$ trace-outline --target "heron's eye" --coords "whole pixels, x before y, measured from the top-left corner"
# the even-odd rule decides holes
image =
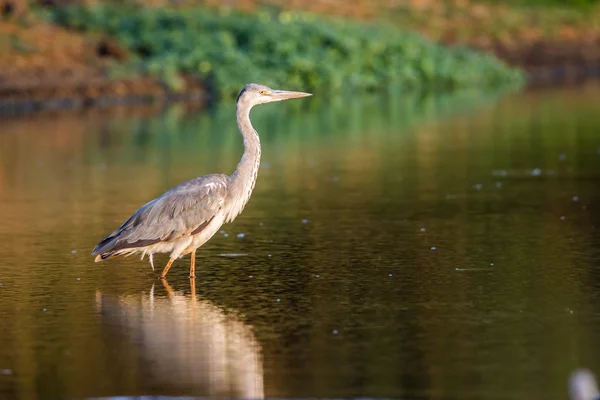
[[[267,91],[265,90],[261,90],[260,89],[259,94],[264,95],[268,94],[267,93]]]

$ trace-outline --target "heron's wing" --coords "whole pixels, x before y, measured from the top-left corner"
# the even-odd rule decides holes
[[[202,231],[223,207],[227,193],[228,176],[215,174],[196,178],[180,185],[166,192],[162,195],[146,204],[139,209],[115,231],[110,234],[97,245],[92,254],[97,255],[102,253],[130,248],[144,247],[163,241],[171,241],[186,235],[196,234]]]

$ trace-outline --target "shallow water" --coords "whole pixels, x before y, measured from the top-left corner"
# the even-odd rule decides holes
[[[600,88],[592,87],[538,91],[499,97],[474,93],[382,96],[325,101],[318,98],[260,107],[252,115],[263,144],[263,161],[254,195],[243,214],[199,250],[196,287],[187,280],[189,259],[177,261],[164,285],[146,262],[133,257],[95,264],[90,254],[94,245],[142,204],[185,179],[212,172],[231,172],[243,151],[230,104],[204,112],[190,112],[180,105],[158,113],[129,109],[3,117],[0,138],[0,343],[0,398],[70,398],[144,394],[249,397],[379,397],[449,399],[564,399],[570,370],[583,365],[600,372],[600,211]],[[165,256],[158,258],[157,269],[165,263]]]

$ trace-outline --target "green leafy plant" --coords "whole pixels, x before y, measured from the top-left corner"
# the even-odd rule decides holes
[[[390,86],[451,88],[466,87],[491,87],[508,83],[519,84],[524,81],[524,73],[505,65],[493,57],[464,48],[449,49],[429,41],[423,37],[386,24],[366,25],[344,19],[319,17],[308,14],[283,12],[272,9],[265,9],[250,13],[199,6],[184,9],[166,8],[146,8],[129,5],[104,3],[94,7],[73,6],[54,10],[50,17],[57,23],[75,29],[111,35],[121,41],[135,56],[130,62],[140,71],[155,76],[173,89],[182,90],[180,74],[190,74],[206,80],[224,96],[234,96],[243,84],[252,81],[293,89],[339,92],[347,87],[353,90],[375,90]]]

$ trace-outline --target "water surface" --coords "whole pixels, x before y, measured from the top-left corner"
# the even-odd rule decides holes
[[[160,112],[126,109],[3,117],[0,132],[0,355],[0,398],[70,398],[144,394],[247,397],[379,397],[449,399],[565,399],[567,378],[573,368],[584,366],[600,371],[600,213],[600,88],[590,86],[497,96],[472,93],[442,94],[397,94],[326,100],[314,98],[260,107],[251,114],[263,144],[263,158],[255,193],[242,215],[198,251],[197,284],[190,286],[187,258],[177,262],[163,285],[145,260],[133,257],[96,264],[90,254],[95,244],[144,203],[182,181],[211,172],[231,173],[242,153],[231,103],[201,112],[175,106]],[[157,269],[167,260],[157,256]]]

